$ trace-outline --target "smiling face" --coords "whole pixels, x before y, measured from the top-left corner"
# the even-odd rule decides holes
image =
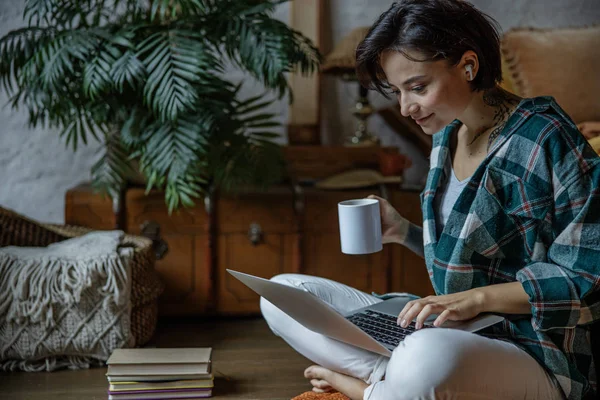
[[[434,134],[451,122],[461,116],[469,104],[474,95],[465,76],[464,64],[460,63],[455,66],[449,65],[447,61],[443,60],[427,62],[419,62],[410,60],[397,51],[386,51],[380,57],[381,66],[386,75],[387,80],[398,100],[403,115],[414,119],[426,134]],[[422,58],[418,53],[409,53],[410,56],[418,59]]]

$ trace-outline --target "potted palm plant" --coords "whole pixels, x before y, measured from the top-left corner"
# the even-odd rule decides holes
[[[239,182],[267,185],[281,178],[283,161],[280,147],[272,140],[277,136],[275,116],[264,109],[274,100],[261,95],[240,99],[240,83],[231,81],[225,73],[226,65],[232,64],[247,72],[280,98],[290,91],[285,75],[293,70],[310,75],[318,66],[321,56],[310,40],[272,16],[274,8],[285,0],[27,0],[24,13],[28,26],[10,32],[0,39],[0,87],[11,95],[11,106],[28,108],[30,125],[58,127],[68,146],[74,149],[90,135],[103,143],[103,153],[92,169],[94,186],[112,196],[123,188],[134,166],[145,178],[148,190],[155,188],[162,189],[170,212],[181,205],[190,206],[211,187],[234,188]]]

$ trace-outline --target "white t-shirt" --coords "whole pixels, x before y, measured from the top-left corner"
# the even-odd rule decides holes
[[[471,178],[469,177],[461,181],[458,180],[455,174],[452,166],[451,157],[448,157],[447,165],[445,167],[445,176],[440,189],[442,189],[437,192],[435,202],[436,228],[439,236],[443,230],[447,222],[449,216],[457,199]]]

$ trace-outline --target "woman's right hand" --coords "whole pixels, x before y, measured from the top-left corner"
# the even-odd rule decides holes
[[[409,221],[402,217],[398,212],[386,199],[373,195],[369,195],[368,199],[375,199],[379,201],[380,209],[382,232],[382,244],[393,243],[403,244],[407,234],[409,225]]]

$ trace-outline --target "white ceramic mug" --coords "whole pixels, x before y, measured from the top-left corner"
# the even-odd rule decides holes
[[[382,250],[382,238],[380,210],[379,201],[375,199],[358,199],[354,200],[349,200],[338,203],[338,210],[341,246],[341,251],[346,254],[368,254],[377,252]]]

